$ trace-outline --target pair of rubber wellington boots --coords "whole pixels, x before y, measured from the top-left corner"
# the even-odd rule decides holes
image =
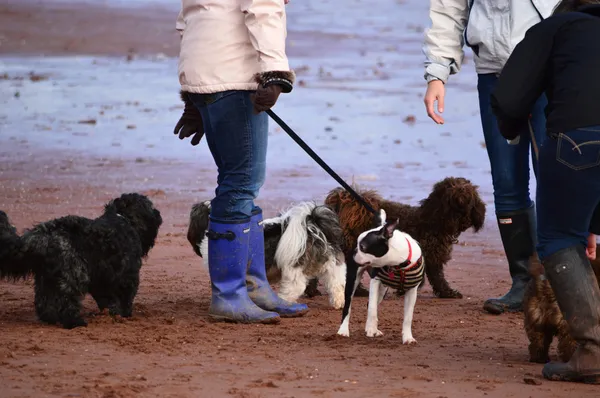
[[[212,292],[209,316],[216,321],[225,321],[241,323],[280,323],[280,317],[298,317],[308,313],[308,308],[305,304],[291,303],[278,297],[271,288],[266,277],[264,246],[264,236],[262,211],[257,211],[252,216],[249,221],[225,223],[209,220],[208,243],[208,258]]]

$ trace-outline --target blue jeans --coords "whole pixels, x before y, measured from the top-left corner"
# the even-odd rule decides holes
[[[500,214],[529,208],[532,203],[530,196],[529,185],[530,176],[529,159],[531,140],[529,130],[521,135],[519,144],[515,145],[508,144],[506,140],[499,131],[497,121],[490,104],[491,95],[496,86],[498,78],[495,74],[478,74],[478,87],[481,121],[487,150],[490,162],[496,213]],[[534,105],[531,122],[538,148],[546,137],[546,131],[545,127],[546,121],[544,110],[547,103],[546,96],[542,95]],[[534,172],[537,176],[537,162],[532,148],[531,153]]]
[[[540,149],[539,170],[537,194],[538,243],[537,250],[541,260],[558,251],[579,244],[587,246],[591,218],[600,202],[600,126],[574,130],[547,139]]]
[[[191,99],[202,116],[206,140],[218,170],[217,187],[211,205],[211,219],[217,222],[248,221],[254,212],[259,208],[253,202],[265,180],[268,133],[268,121],[266,113],[254,114],[253,107],[250,97],[251,91],[227,91],[213,94],[192,94]]]

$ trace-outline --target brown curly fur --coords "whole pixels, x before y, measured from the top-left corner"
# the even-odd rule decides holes
[[[443,267],[451,258],[453,245],[460,234],[471,227],[477,232],[484,226],[486,207],[478,192],[478,187],[465,178],[448,177],[436,183],[430,195],[421,201],[419,206],[413,206],[386,200],[372,190],[361,191],[355,188],[361,195],[375,210],[384,209],[388,218],[399,219],[398,229],[409,234],[418,241],[422,249],[424,257],[428,259],[426,266],[426,274],[435,294],[441,298],[462,298],[461,293],[451,288],[444,276]],[[347,254],[354,248],[359,234],[371,227],[372,215],[346,191],[341,188],[336,188],[329,193],[325,200],[325,204],[333,208],[337,213],[344,232],[344,250]]]
[[[524,326],[529,342],[529,362],[544,363],[549,361],[549,349],[555,335],[558,341],[557,347],[558,355],[561,361],[566,362],[570,359],[577,346],[577,344],[569,334],[568,326],[561,313],[549,281],[543,277],[544,269],[536,255],[531,258],[530,273],[532,277],[527,286],[523,301],[524,315]],[[591,262],[597,280],[600,281],[600,258]]]

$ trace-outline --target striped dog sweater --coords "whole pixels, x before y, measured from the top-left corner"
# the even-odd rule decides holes
[[[407,259],[402,263],[398,265],[381,267],[382,268],[372,268],[368,271],[371,278],[378,278],[385,286],[397,289],[400,294],[403,294],[407,291],[419,285],[424,279],[425,263],[422,255],[416,261],[412,261],[412,248],[407,238],[409,253]]]

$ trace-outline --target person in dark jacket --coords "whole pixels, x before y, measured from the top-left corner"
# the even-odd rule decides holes
[[[524,39],[515,49],[502,72],[491,100],[493,110],[497,117],[501,134],[508,140],[514,140],[522,134],[528,134],[528,118],[537,99],[544,91],[549,99],[546,109],[548,137],[539,149],[537,204],[538,238],[537,251],[572,336],[579,344],[570,361],[565,363],[547,363],[543,369],[543,376],[548,379],[581,382],[600,383],[600,291],[589,261],[595,254],[595,234],[600,233],[600,92],[600,80],[597,75],[600,70],[600,0],[564,0],[558,5],[554,15],[529,29]]]

